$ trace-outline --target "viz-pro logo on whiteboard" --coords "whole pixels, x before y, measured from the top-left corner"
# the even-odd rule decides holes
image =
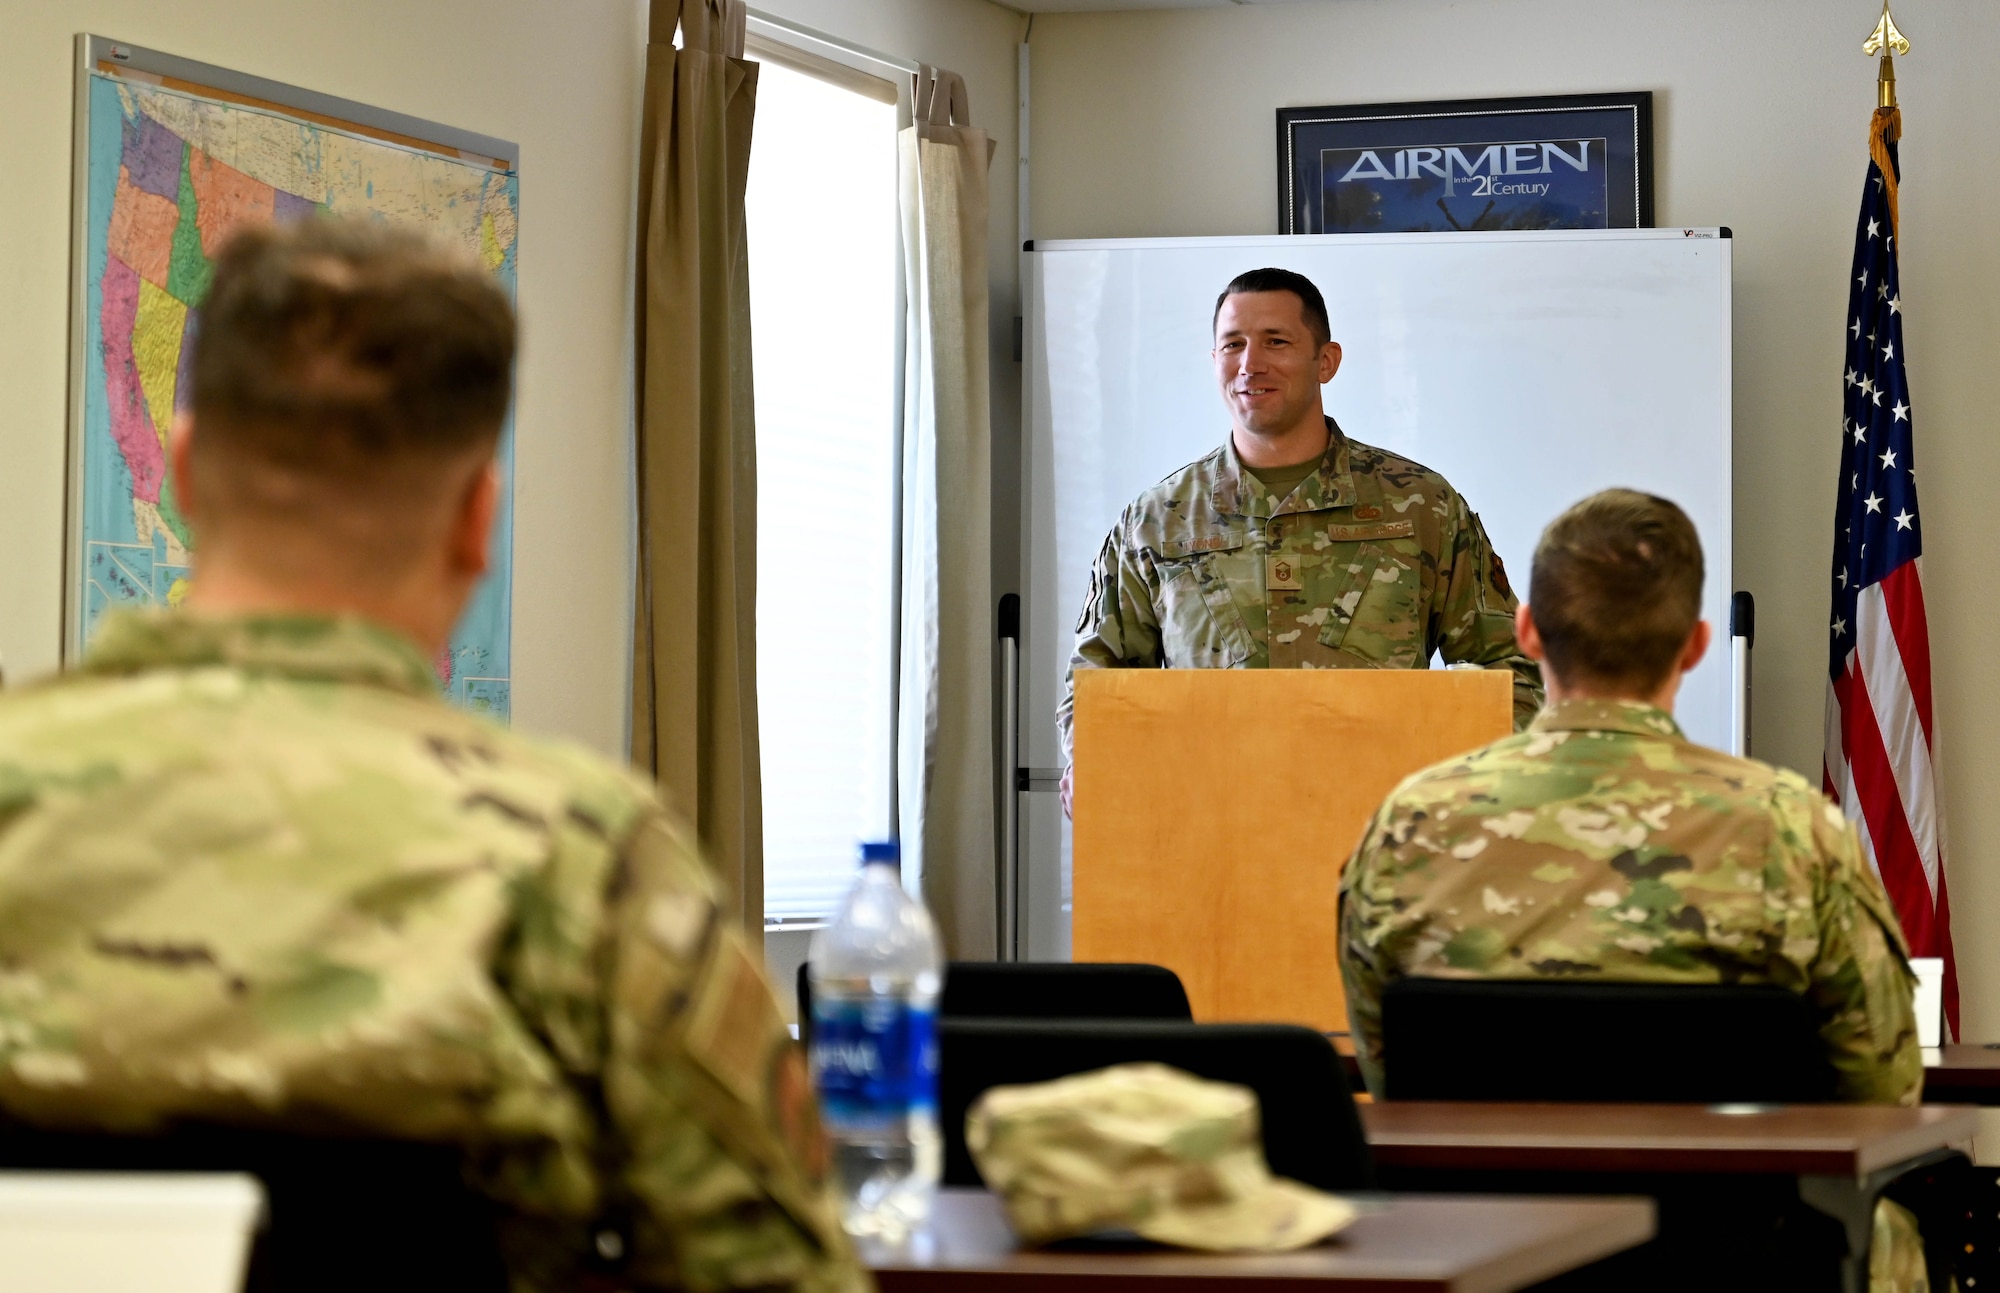
[[[1325,149],[1320,152],[1327,232],[1359,232],[1373,227],[1411,230],[1576,228],[1603,227],[1608,177],[1608,152],[1602,137],[1380,148]]]

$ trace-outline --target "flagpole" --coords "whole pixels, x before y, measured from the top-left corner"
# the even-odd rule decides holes
[[[1883,10],[1877,25],[1862,47],[1865,55],[1880,55],[1878,78],[1878,107],[1892,109],[1897,107],[1895,84],[1896,80],[1892,55],[1907,55],[1910,50],[1910,43],[1897,28],[1890,11],[1888,0],[1884,0]]]
[[[1911,400],[1905,363],[1898,216],[1900,111],[1896,99],[1894,57],[1911,49],[1884,2],[1879,21],[1861,51],[1879,59],[1878,106],[1870,112],[1867,169],[1847,290],[1841,463],[1836,492],[1824,785],[1852,823],[1863,862],[1880,880],[1913,956],[1941,962],[1945,1041],[1957,1041],[1961,1019],[1947,880],[1949,858],[1937,761],[1932,659],[1920,564],[1925,545],[1918,505]]]

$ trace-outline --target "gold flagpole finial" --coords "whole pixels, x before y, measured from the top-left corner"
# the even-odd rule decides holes
[[[1879,106],[1884,107],[1896,107],[1893,55],[1908,55],[1911,45],[1894,23],[1888,0],[1884,0],[1882,13],[1878,23],[1863,45],[1862,52],[1869,56],[1880,55],[1878,78]]]

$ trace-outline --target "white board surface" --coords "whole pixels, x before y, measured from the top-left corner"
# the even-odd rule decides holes
[[[1270,264],[1304,273],[1322,289],[1344,358],[1325,404],[1347,434],[1441,471],[1479,513],[1520,595],[1526,596],[1529,559],[1541,527],[1572,502],[1603,487],[1628,486],[1672,498],[1693,517],[1708,558],[1703,613],[1726,636],[1732,582],[1731,245],[1724,230],[1647,230],[1039,241],[1027,257],[1025,533],[1021,763],[1051,769],[1061,761],[1054,717],[1092,560],[1123,507],[1142,490],[1220,445],[1229,429],[1209,358],[1214,298],[1236,273]],[[1050,793],[1023,795],[1021,842],[1023,957],[1067,956],[1067,829]],[[1730,708],[1729,651],[1719,648],[1685,682],[1677,712],[1691,739],[1727,749]]]

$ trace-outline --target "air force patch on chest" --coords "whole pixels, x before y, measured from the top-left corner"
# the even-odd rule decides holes
[[[1297,591],[1303,588],[1298,558],[1289,554],[1274,554],[1267,557],[1267,591]]]

